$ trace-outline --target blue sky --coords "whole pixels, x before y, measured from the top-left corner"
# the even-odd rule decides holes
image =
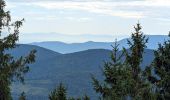
[[[43,41],[53,41],[74,42],[97,41],[114,41],[115,38],[121,39],[130,36],[131,32],[133,32],[133,25],[135,25],[139,20],[143,27],[143,31],[145,34],[158,35],[167,35],[168,31],[170,31],[170,12],[169,14],[170,6],[170,0],[7,0],[7,7],[6,9],[11,11],[11,14],[14,21],[23,18],[26,20],[21,30],[20,41],[21,43],[25,43]]]

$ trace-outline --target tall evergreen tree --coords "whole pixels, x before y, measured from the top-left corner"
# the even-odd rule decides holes
[[[148,72],[148,78],[151,83],[152,83],[155,88],[156,89],[154,89],[157,96],[157,100],[169,100],[170,98],[170,39],[166,41],[165,40],[164,44],[159,44],[159,49],[154,52],[155,56],[153,63],[151,64],[152,65],[146,68],[146,72]],[[169,39],[170,37],[170,32],[169,34]]]
[[[14,58],[11,54],[6,52],[8,50],[14,49],[17,45],[16,42],[18,41],[19,37],[19,28],[22,26],[23,20],[14,22],[15,23],[11,23],[11,19],[10,12],[4,10],[6,5],[4,0],[0,0],[0,100],[11,100],[10,86],[12,82],[13,81],[17,79],[18,80],[22,82],[24,82],[24,74],[28,72],[29,68],[28,64],[30,64],[34,62],[35,60],[35,50],[31,51],[29,55],[25,57],[21,57],[18,59],[14,59]],[[4,34],[7,32],[4,30],[8,30],[9,34],[8,36],[4,37],[2,37],[2,34]]]
[[[151,84],[147,81],[146,74],[145,76],[144,71],[141,70],[141,66],[140,66],[143,59],[144,48],[145,49],[146,48],[146,44],[148,40],[143,34],[141,31],[142,28],[141,27],[139,23],[135,26],[134,27],[135,31],[132,35],[130,40],[128,40],[129,48],[128,50],[124,49],[122,54],[120,54],[119,55],[118,50],[119,52],[117,43],[113,48],[113,52],[111,58],[112,61],[110,62],[106,62],[104,65],[104,73],[105,79],[103,84],[101,84],[98,80],[93,77],[93,81],[94,89],[99,93],[102,95],[102,99],[105,100],[116,100],[129,99],[127,98],[134,100],[142,100],[144,99],[151,100],[155,99],[154,94],[153,96],[152,91]],[[122,58],[123,56],[124,60],[123,62]]]
[[[103,73],[105,77],[104,82],[102,83],[99,82],[96,78],[92,77],[93,81],[94,88],[96,92],[101,94],[101,96],[100,98],[104,100],[121,100],[126,98],[128,90],[129,90],[128,88],[131,81],[131,76],[130,71],[128,67],[124,65],[122,60],[123,60],[124,53],[123,52],[119,52],[118,46],[119,46],[116,41],[113,47],[113,50],[111,54],[111,61],[107,62],[105,62],[104,67]]]
[[[129,47],[129,51],[128,51],[124,49],[125,53],[126,66],[130,67],[131,71],[130,72],[132,77],[131,81],[132,83],[130,87],[132,88],[130,89],[129,90],[129,94],[128,94],[131,99],[136,100],[142,100],[144,99],[151,100],[155,99],[154,95],[152,93],[152,89],[151,85],[147,80],[146,75],[145,75],[143,70],[141,70],[141,64],[143,60],[143,57],[144,51],[146,47],[146,43],[148,42],[148,38],[146,38],[145,34],[144,36],[141,30],[142,28],[139,23],[135,26],[134,27],[135,31],[136,32],[132,33],[131,40],[128,40]]]

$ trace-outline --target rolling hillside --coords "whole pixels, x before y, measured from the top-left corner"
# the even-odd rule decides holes
[[[112,49],[111,45],[114,43],[110,42],[95,42],[91,41],[83,43],[71,43],[71,44],[60,42],[54,41],[50,41],[52,42],[38,42],[32,43],[30,44],[35,45],[49,49],[57,52],[65,54],[66,53],[71,53],[75,52],[82,51],[90,49],[106,49],[110,50]],[[158,45],[158,43],[163,43],[165,39],[166,41],[168,38],[168,36],[164,35],[148,35],[146,36],[150,39],[149,40],[147,45],[148,49],[157,49]],[[127,42],[127,38],[123,39],[119,41],[118,40],[118,44],[120,44],[120,49],[122,49],[122,47],[128,48]]]
[[[97,96],[92,87],[90,75],[93,74],[100,79],[102,79],[102,73],[101,69],[104,61],[109,60],[110,53],[111,51],[110,50],[100,49],[95,49],[78,52],[67,54],[60,54],[50,50],[35,46],[29,45],[21,45],[20,47],[14,50],[10,51],[11,52],[16,56],[26,54],[29,50],[34,49],[32,48],[37,49],[37,54],[36,63],[32,65],[31,66],[31,70],[26,76],[26,84],[22,85],[18,83],[14,83],[12,87],[15,98],[17,98],[17,95],[21,93],[23,90],[27,93],[28,100],[47,100],[48,95],[53,88],[60,82],[62,82],[67,85],[68,93],[71,96],[80,96],[86,93],[88,95],[93,99],[91,100],[95,100]],[[142,66],[147,65],[152,61],[153,57],[153,51],[151,50],[145,50],[144,59]]]
[[[82,51],[90,49],[111,49],[111,47],[112,43],[98,42],[89,41],[84,43],[71,43],[71,44],[60,42],[55,41],[52,41],[48,42],[38,42],[32,43],[30,44],[46,48],[60,53],[67,54],[65,53],[70,53]]]

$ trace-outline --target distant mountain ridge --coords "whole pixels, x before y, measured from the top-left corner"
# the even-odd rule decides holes
[[[55,41],[48,41],[46,42],[37,42],[31,43],[29,44],[34,45],[46,48],[57,52],[65,54],[67,53],[71,53],[75,52],[82,51],[90,49],[106,49],[110,50],[112,49],[111,45],[112,45],[114,41],[112,42],[96,42],[90,41],[82,43],[66,43]],[[147,49],[157,49],[158,47],[158,43],[162,43],[169,38],[167,35],[147,35],[145,36],[149,38],[149,40],[147,44]],[[128,38],[124,38],[126,39],[123,39],[119,41],[118,40],[119,48],[122,49],[122,47],[128,48],[127,39],[130,39]]]
[[[66,86],[68,90],[68,95],[71,96],[78,97],[76,96],[81,96],[84,94],[86,94],[91,97],[92,100],[96,100],[97,96],[94,90],[93,89],[91,82],[92,81],[90,77],[91,74],[94,74],[97,78],[102,79],[102,71],[101,69],[103,65],[104,61],[109,61],[110,59],[111,50],[101,49],[92,49],[73,53],[65,54],[61,54],[44,48],[32,45],[26,45],[22,44],[17,48],[9,52],[16,56],[19,56],[28,54],[30,50],[35,49],[37,50],[36,58],[36,62],[32,65],[30,67],[30,71],[26,76],[26,84],[22,85],[18,83],[14,83],[12,87],[12,92],[13,96],[17,99],[19,94],[23,91],[25,91],[27,95],[28,100],[47,100],[49,92],[60,82],[63,82]],[[145,66],[150,64],[150,63],[154,57],[153,54],[153,50],[146,49],[145,51],[144,58],[143,62],[141,66]]]

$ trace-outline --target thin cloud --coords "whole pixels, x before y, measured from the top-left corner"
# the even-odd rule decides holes
[[[125,18],[133,18],[140,19],[146,17],[157,17],[158,14],[164,12],[163,10],[161,11],[160,11],[157,9],[168,8],[170,9],[170,0],[70,0],[72,1],[64,0],[65,1],[57,0],[31,0],[13,0],[13,3],[12,0],[8,0],[9,2],[9,7],[17,7],[21,6],[22,5],[28,6],[32,6],[42,8],[49,10],[80,10],[87,11],[87,12],[99,14],[111,16],[115,16]],[[17,6],[15,5],[19,5],[20,6]],[[156,11],[157,15],[155,13]],[[29,1],[29,3],[27,2]],[[21,3],[18,3],[19,2]],[[157,16],[154,16],[155,15]]]
[[[35,2],[29,5],[32,5],[42,7],[50,10],[61,9],[76,10],[80,10],[87,11],[91,13],[102,14],[104,15],[115,16],[126,18],[140,18],[144,17],[143,13],[139,11],[138,12],[136,11],[125,11],[117,9],[117,7],[121,7],[124,6],[124,7],[128,6],[121,3],[115,2],[110,3],[109,1],[109,3],[103,2],[45,2],[47,3],[41,2]]]
[[[87,22],[91,20],[92,20],[92,18],[84,17],[74,18],[76,17],[65,17],[66,20],[72,21],[83,22]]]

